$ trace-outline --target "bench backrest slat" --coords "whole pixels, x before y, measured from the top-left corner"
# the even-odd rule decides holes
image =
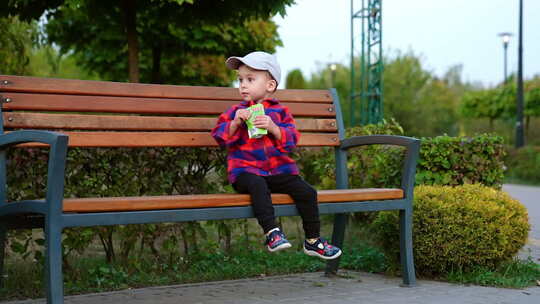
[[[171,147],[213,147],[218,145],[208,132],[61,132],[69,136],[69,146],[74,147]],[[338,133],[303,133],[300,138],[297,146],[335,146],[339,145]],[[23,144],[22,146],[36,147],[37,146],[43,146],[43,144]]]
[[[213,147],[217,145],[209,132],[215,125],[218,116],[231,106],[241,101],[237,89],[233,88],[122,83],[99,81],[89,81],[0,75],[0,95],[2,110],[3,126],[6,132],[22,129],[37,129],[58,131],[69,135],[69,147]],[[302,134],[298,146],[339,146],[341,136],[339,108],[333,99],[331,90],[278,90],[275,97],[288,107],[295,118],[299,130]],[[34,142],[25,146],[40,146]]]
[[[105,115],[58,114],[29,113],[25,112],[7,112],[3,114],[5,127],[10,128],[56,129],[59,130],[132,130],[155,131],[172,131],[176,130],[195,131],[208,131],[215,127],[216,121],[216,117],[178,117],[119,115],[115,116]],[[336,122],[335,119],[310,119],[300,118],[296,120],[297,127],[300,131],[309,132],[337,132]]]
[[[2,92],[18,92],[56,94],[100,96],[123,96],[127,97],[164,98],[199,99],[222,100],[239,100],[238,90],[234,88],[222,87],[188,86],[144,84],[122,83],[116,82],[60,79],[4,75],[0,75],[1,79],[0,87]],[[275,97],[284,102],[332,103],[333,100],[328,90],[278,90]],[[7,80],[7,84],[2,83]]]
[[[239,101],[179,99],[174,99],[166,98],[162,99],[156,98],[93,96],[71,95],[37,94],[15,93],[3,93],[3,98],[11,100],[3,106],[3,110],[15,110],[73,112],[127,113],[140,114],[164,114],[179,115],[183,114],[212,115],[219,115],[231,106],[238,103]],[[335,117],[334,109],[332,105],[319,103],[292,103],[282,102],[294,113],[295,117],[309,116],[312,117]]]

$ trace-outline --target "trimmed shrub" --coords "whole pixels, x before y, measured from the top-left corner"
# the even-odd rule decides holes
[[[401,179],[401,169],[404,152],[403,148],[393,146],[375,145],[360,147],[349,150],[348,160],[349,180],[349,184],[351,188],[356,188],[399,187]],[[320,189],[335,189],[335,157],[333,148],[321,148],[317,149],[309,148],[302,148],[297,155],[296,159],[301,169],[302,175],[313,185]],[[360,127],[347,128],[346,132],[346,137],[381,134],[392,135],[404,135],[402,127],[393,119],[389,121],[384,120],[378,124],[373,124]]]
[[[439,136],[431,138],[422,138],[416,175],[416,184],[437,185],[458,185],[479,183],[488,186],[500,189],[502,185],[504,176],[504,158],[506,154],[503,138],[496,135],[483,134],[470,137],[461,137]],[[387,188],[400,186],[404,149],[400,147],[381,145],[374,145],[350,149],[348,157],[349,185],[353,188]],[[307,177],[309,182],[320,189],[331,189],[335,187],[335,173],[334,150],[327,148],[319,149],[301,150],[297,159],[303,173]],[[362,135],[382,134],[395,135],[404,135],[403,130],[396,121],[392,120],[377,124],[351,128],[346,130],[346,137]]]
[[[501,136],[486,134],[482,134],[471,137],[459,137],[439,136],[432,138],[422,138],[422,146],[420,150],[420,157],[417,170],[416,179],[416,184],[439,185],[458,185],[479,183],[490,187],[501,188],[504,176],[504,157],[506,153],[504,146],[504,141]]]
[[[473,267],[481,267],[494,268],[502,262],[509,260],[525,245],[530,227],[526,208],[518,201],[510,197],[504,192],[477,184],[454,186],[419,186],[415,189],[413,221],[413,236],[414,258],[417,272],[421,275],[434,276],[445,274],[453,270],[469,270]],[[380,212],[372,226],[393,269],[399,268],[399,229],[398,212]]]
[[[208,193],[225,192],[223,183],[225,176],[225,154],[218,148],[141,148],[134,149],[120,148],[103,148],[87,149],[73,148],[68,150],[65,187],[65,197],[94,197],[160,195]],[[199,240],[206,240],[205,232],[199,222],[175,223],[99,227],[69,228],[64,231],[63,252],[65,257],[75,252],[83,253],[93,240],[99,239],[109,261],[119,257],[126,259],[132,253],[136,254],[135,245],[151,250],[155,255],[168,253],[180,247],[178,235],[182,236],[185,252],[191,249],[196,250]],[[8,201],[45,197],[48,149],[34,148],[13,148],[8,150],[7,180],[8,188]],[[43,238],[29,230],[10,230],[7,246],[14,253],[24,258],[34,254],[34,258],[39,259],[43,256]],[[162,241],[159,245],[157,240]]]

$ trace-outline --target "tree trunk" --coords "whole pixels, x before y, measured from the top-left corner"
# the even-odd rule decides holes
[[[245,245],[248,250],[250,246],[249,239],[249,223],[247,219],[244,219],[243,226],[244,235],[245,241]]]
[[[529,134],[530,124],[530,116],[528,115],[526,116],[525,127],[525,135],[527,138]]]
[[[136,29],[136,0],[122,0],[122,6],[125,16],[124,22],[128,45],[128,57],[129,77],[129,81],[134,83],[138,83],[140,79],[139,72],[139,50],[138,35]]]
[[[153,61],[152,64],[152,78],[151,82],[155,84],[159,84],[162,83],[160,71],[161,58],[162,48],[161,46],[154,46],[152,50]]]
[[[110,228],[104,227],[99,230],[98,235],[101,243],[103,247],[106,254],[106,258],[108,263],[113,263],[115,260],[115,252],[113,238],[114,227]]]
[[[183,242],[184,250],[184,256],[187,256],[189,253],[190,248],[189,245],[188,236],[185,225],[181,229],[181,233]]]

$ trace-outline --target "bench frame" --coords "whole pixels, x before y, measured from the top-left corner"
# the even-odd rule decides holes
[[[47,303],[63,303],[62,246],[61,247],[62,229],[71,227],[154,223],[217,220],[247,218],[253,218],[253,212],[251,206],[209,208],[84,213],[63,213],[62,208],[64,197],[64,175],[68,145],[68,136],[55,132],[39,130],[22,130],[3,134],[3,116],[0,110],[0,270],[0,275],[3,270],[6,232],[10,229],[36,227],[44,229],[46,251],[45,256],[45,275]],[[340,136],[340,145],[335,147],[336,171],[336,189],[348,189],[347,151],[355,147],[374,144],[403,146],[406,150],[402,171],[401,188],[404,194],[402,199],[367,201],[358,201],[334,203],[319,203],[320,214],[335,214],[332,243],[343,248],[343,245],[348,213],[364,211],[399,210],[400,240],[400,251],[403,280],[403,286],[411,287],[416,285],[412,241],[413,190],[420,143],[418,139],[400,136],[376,135],[344,138],[344,129],[339,100],[335,89],[330,89],[336,114],[338,132]],[[15,202],[6,202],[6,163],[5,150],[9,147],[28,142],[39,142],[50,146],[46,195],[46,199]],[[291,216],[299,215],[294,204],[287,205],[274,205],[276,216]],[[339,264],[339,259],[327,262],[326,275],[336,274]],[[24,222],[19,216],[17,224],[8,220],[14,215],[23,215]],[[0,74],[0,95],[2,91],[2,84],[7,84],[7,79]],[[43,215],[36,219],[36,214]]]

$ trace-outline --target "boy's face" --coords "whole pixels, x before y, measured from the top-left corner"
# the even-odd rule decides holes
[[[243,100],[248,101],[252,100],[257,102],[265,98],[270,97],[276,88],[276,81],[272,79],[266,71],[255,70],[245,65],[241,65],[238,69],[239,92],[243,99]]]

